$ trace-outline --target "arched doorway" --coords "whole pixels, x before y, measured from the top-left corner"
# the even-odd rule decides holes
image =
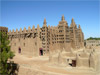
[[[40,56],[43,56],[43,49],[41,48],[40,47],[39,52]]]
[[[21,48],[19,46],[18,53],[21,53]]]
[[[76,67],[76,60],[70,60],[69,65],[73,67]],[[68,58],[67,60],[69,61]]]
[[[72,67],[76,67],[76,60],[72,60]]]

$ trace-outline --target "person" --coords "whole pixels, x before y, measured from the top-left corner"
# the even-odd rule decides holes
[[[19,53],[21,53],[21,48],[19,46]]]

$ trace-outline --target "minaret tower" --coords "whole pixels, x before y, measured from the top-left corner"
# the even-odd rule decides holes
[[[70,37],[71,41],[71,46],[74,48],[76,48],[76,32],[77,28],[76,30],[76,25],[73,18],[72,17],[70,28],[70,35],[71,39]]]
[[[46,19],[44,19],[42,30],[41,34],[42,38],[42,44],[43,50],[43,54],[48,54],[49,53],[49,49],[48,38],[48,29]]]
[[[47,26],[46,23],[47,25],[46,19],[44,19],[43,26],[43,27],[47,27]]]
[[[64,15],[63,14],[61,20],[64,21],[65,21]]]
[[[84,47],[84,35],[81,29],[81,26],[79,24],[78,29],[79,35],[79,39],[80,47]]]

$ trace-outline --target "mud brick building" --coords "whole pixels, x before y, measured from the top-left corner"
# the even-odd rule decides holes
[[[54,26],[55,27],[51,26],[47,26],[46,18],[45,20],[44,18],[43,27],[40,28],[38,24],[36,29],[34,26],[34,24],[32,28],[28,27],[28,29],[27,31],[25,27],[24,27],[23,31],[21,27],[19,31],[17,30],[19,29],[14,30],[14,28],[11,32],[11,29],[8,33],[9,39],[11,42],[10,41],[11,49],[14,50],[16,52],[18,52],[19,46],[21,49],[21,53],[25,55],[32,56],[44,55],[48,55],[50,53],[48,52],[56,49],[63,49],[63,48],[67,50],[70,48],[74,48],[75,49],[84,47],[84,35],[80,26],[80,24],[77,28],[77,25],[75,23],[73,18],[72,18],[70,26],[68,26],[67,20],[66,22],[64,16],[61,17],[61,21],[59,21],[59,23],[56,27]]]

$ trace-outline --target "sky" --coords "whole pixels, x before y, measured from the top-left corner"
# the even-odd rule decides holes
[[[85,39],[91,37],[100,37],[100,13],[100,1],[98,0],[67,0],[49,0],[31,0],[1,0],[0,3],[0,26],[8,27],[9,30],[16,30],[17,27],[18,31],[21,27],[23,30],[25,26],[27,30],[29,26],[32,28],[34,24],[36,28],[38,23],[41,28],[43,25],[44,18],[46,18],[47,24],[48,25],[53,26],[57,26],[59,22],[60,20],[61,22],[61,16],[64,15],[65,19],[68,23],[69,27],[71,23],[71,19],[74,18],[74,20],[77,26],[80,24],[82,30],[84,34]]]

